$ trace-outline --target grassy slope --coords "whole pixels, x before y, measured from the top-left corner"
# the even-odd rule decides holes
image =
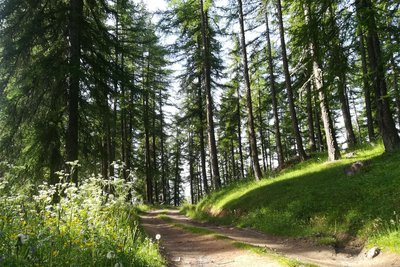
[[[350,236],[357,236],[368,240],[370,245],[377,244],[400,253],[400,236],[400,221],[396,214],[400,214],[400,153],[390,154],[383,154],[383,147],[380,145],[358,150],[356,156],[350,159],[345,159],[329,164],[322,155],[316,155],[312,159],[286,170],[273,179],[264,179],[259,182],[248,182],[230,186],[206,198],[195,207],[186,207],[186,212],[193,217],[234,224],[241,227],[251,227],[272,234],[290,236],[309,236],[316,237],[320,243],[331,243],[343,241]],[[355,160],[371,160],[371,164],[363,172],[352,177],[344,176],[343,167]]]

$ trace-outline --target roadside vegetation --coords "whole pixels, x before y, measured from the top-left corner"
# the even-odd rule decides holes
[[[314,154],[311,159],[284,170],[270,177],[266,177],[259,182],[251,181],[243,182],[231,185],[205,198],[196,206],[186,205],[182,211],[193,218],[212,221],[244,227],[250,227],[266,233],[283,236],[310,237],[314,239],[319,243],[333,245],[339,247],[355,239],[361,242],[366,242],[367,246],[377,245],[395,252],[400,253],[400,205],[400,169],[398,165],[400,161],[400,153],[384,153],[383,145],[378,145],[360,148],[351,153],[351,157],[328,163],[324,154]],[[343,169],[354,161],[368,161],[368,165],[354,176],[346,176]]]
[[[28,184],[21,188],[15,180],[12,171],[15,167],[9,166],[10,171],[0,178],[0,266],[113,266],[117,267],[128,266],[163,266],[163,260],[158,251],[158,244],[144,235],[138,225],[137,210],[132,204],[126,201],[132,186],[121,179],[105,180],[100,177],[92,176],[85,179],[77,186],[66,181],[68,174],[59,172],[60,182],[54,185],[42,184],[38,186],[38,191],[33,184]]]

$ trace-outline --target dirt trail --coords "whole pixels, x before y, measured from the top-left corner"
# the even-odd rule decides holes
[[[160,245],[161,251],[168,261],[168,266],[235,266],[239,267],[246,266],[255,266],[277,267],[281,265],[265,257],[257,255],[253,253],[242,250],[233,246],[229,241],[225,240],[216,239],[210,235],[199,235],[187,232],[171,225],[158,218],[162,211],[154,211],[141,215],[141,225],[153,239],[157,233],[161,235]]]
[[[245,250],[239,249],[233,246],[230,241],[216,239],[212,236],[208,235],[198,235],[187,232],[171,225],[158,218],[158,215],[164,214],[171,218],[173,222],[192,225],[206,228],[212,231],[230,238],[234,240],[271,249],[293,259],[322,266],[358,267],[371,266],[381,267],[382,266],[400,266],[400,257],[392,254],[384,253],[373,259],[368,259],[364,256],[365,250],[357,255],[353,255],[342,253],[337,254],[333,248],[327,246],[323,247],[318,247],[303,239],[291,239],[267,235],[250,229],[241,229],[225,226],[219,226],[208,223],[202,223],[194,221],[180,214],[175,210],[160,210],[153,211],[141,216],[142,225],[152,238],[157,234],[161,234],[161,244],[164,254],[169,261],[169,266],[281,266],[272,259],[254,254]]]

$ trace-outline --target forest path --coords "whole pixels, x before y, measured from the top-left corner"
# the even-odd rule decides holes
[[[266,257],[235,247],[230,241],[218,239],[211,235],[202,235],[191,233],[173,225],[159,218],[159,215],[164,214],[180,221],[181,217],[177,211],[167,210],[159,210],[145,213],[141,215],[141,224],[150,237],[154,239],[157,234],[161,234],[160,244],[161,252],[168,261],[168,266],[235,266],[239,267],[246,266],[262,266],[275,267],[282,266],[275,261]]]
[[[362,251],[359,255],[354,254],[336,253],[332,247],[326,246],[316,246],[305,239],[284,238],[268,235],[249,229],[240,229],[233,227],[216,225],[194,221],[182,215],[176,210],[153,210],[141,215],[141,223],[146,232],[154,239],[157,233],[161,235],[160,245],[161,251],[168,261],[168,266],[283,266],[287,264],[277,262],[284,258],[277,256],[276,252],[284,257],[321,266],[400,266],[400,256],[384,253],[373,259],[367,259]],[[261,255],[235,246],[239,242],[268,249],[268,252]],[[189,227],[202,230],[203,234],[196,234],[184,229]],[[215,234],[226,238],[217,238]]]

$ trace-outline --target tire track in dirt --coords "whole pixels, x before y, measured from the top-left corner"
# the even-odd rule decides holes
[[[236,247],[228,240],[217,239],[211,235],[200,235],[187,232],[165,222],[157,217],[164,211],[151,211],[141,215],[141,225],[150,237],[154,239],[157,234],[161,234],[160,244],[161,252],[168,261],[168,266],[226,266],[241,267],[245,266],[264,267],[276,267],[283,266],[266,256],[262,256]]]
[[[304,262],[308,262],[319,266],[336,267],[396,267],[400,266],[400,256],[395,254],[384,252],[376,258],[371,259],[367,259],[364,254],[367,251],[363,250],[358,254],[337,253],[333,247],[329,246],[317,246],[308,240],[303,238],[288,238],[275,236],[266,234],[250,229],[241,229],[233,227],[217,225],[195,221],[181,214],[176,210],[159,210],[151,212],[158,215],[163,214],[169,217],[173,222],[190,225],[198,227],[202,227],[216,233],[227,237],[233,240],[246,243],[255,246],[264,247],[277,252],[289,258]],[[251,265],[242,265],[245,266],[253,266]]]

